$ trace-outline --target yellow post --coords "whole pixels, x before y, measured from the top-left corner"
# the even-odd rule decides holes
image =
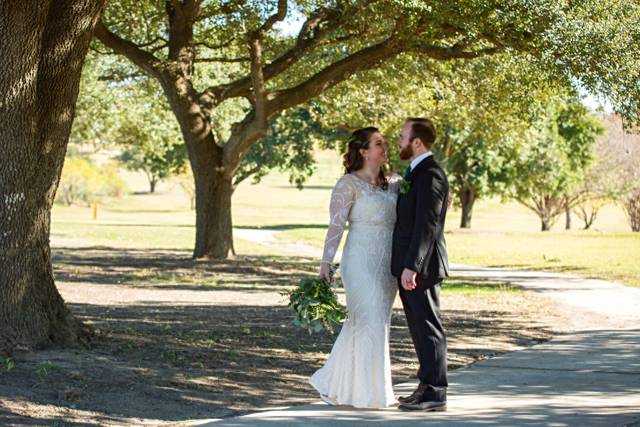
[[[97,219],[97,204],[94,200],[92,203],[92,219],[95,220]]]

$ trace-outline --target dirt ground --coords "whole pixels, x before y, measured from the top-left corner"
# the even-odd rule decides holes
[[[18,351],[13,355],[14,368],[0,367],[0,425],[140,425],[177,424],[184,420],[227,417],[271,407],[295,405],[319,400],[306,379],[324,362],[336,337],[324,332],[312,335],[292,325],[292,311],[281,294],[304,276],[316,272],[316,262],[310,258],[294,257],[242,256],[230,261],[193,261],[185,251],[127,250],[102,247],[54,248],[54,265],[59,290],[73,313],[96,330],[88,348],[43,350],[34,352]],[[452,277],[442,294],[442,309],[449,342],[449,365],[451,370],[500,353],[511,351],[549,339],[561,317],[543,297],[492,282],[471,284]],[[412,379],[418,367],[399,299],[393,307],[391,349],[394,383]]]

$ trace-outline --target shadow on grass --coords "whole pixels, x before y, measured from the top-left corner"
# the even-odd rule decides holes
[[[192,259],[190,251],[176,250],[119,249],[110,247],[96,246],[77,249],[66,247],[58,247],[53,250],[54,271],[56,279],[66,282],[152,287],[161,289],[210,290],[218,289],[244,291],[248,290],[247,286],[254,290],[271,290],[294,283],[304,276],[315,273],[317,269],[317,260],[312,258],[275,256],[239,256],[234,259],[224,260],[208,260]]]
[[[130,227],[143,228],[194,228],[195,230],[195,225],[191,224],[173,224],[161,223],[157,224],[149,223],[108,223],[101,223],[93,224],[99,227],[119,227],[126,228]],[[132,211],[134,212],[143,213],[147,211]],[[158,213],[153,211],[149,211],[149,213]],[[128,212],[133,212],[131,211],[125,211]]]

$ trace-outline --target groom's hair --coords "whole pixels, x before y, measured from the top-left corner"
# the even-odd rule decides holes
[[[425,118],[407,118],[406,121],[411,123],[411,131],[410,135],[409,140],[412,141],[416,138],[420,139],[425,147],[430,150],[435,142],[436,136],[435,126],[433,124],[429,119]]]

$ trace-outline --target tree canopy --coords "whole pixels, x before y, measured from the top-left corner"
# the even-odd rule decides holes
[[[335,88],[357,74],[376,69],[395,58],[405,56],[405,67],[411,68],[411,60],[417,58],[428,67],[425,80],[437,80],[441,63],[455,60],[472,60],[502,53],[523,59],[552,78],[599,93],[606,93],[620,109],[632,110],[638,61],[639,6],[632,0],[581,1],[479,0],[422,2],[409,0],[311,1],[231,1],[227,2],[188,0],[156,1],[113,0],[109,5],[94,33],[104,46],[95,48],[125,56],[133,66],[129,74],[134,79],[142,73],[159,83],[180,126],[194,174],[196,193],[196,256],[224,257],[231,246],[230,198],[236,173],[247,170],[242,163],[252,146],[269,132],[272,119],[284,111],[308,102]],[[414,106],[423,110],[433,101],[421,101]],[[392,79],[396,77],[392,71],[385,76]],[[368,115],[375,122],[376,115]]]

